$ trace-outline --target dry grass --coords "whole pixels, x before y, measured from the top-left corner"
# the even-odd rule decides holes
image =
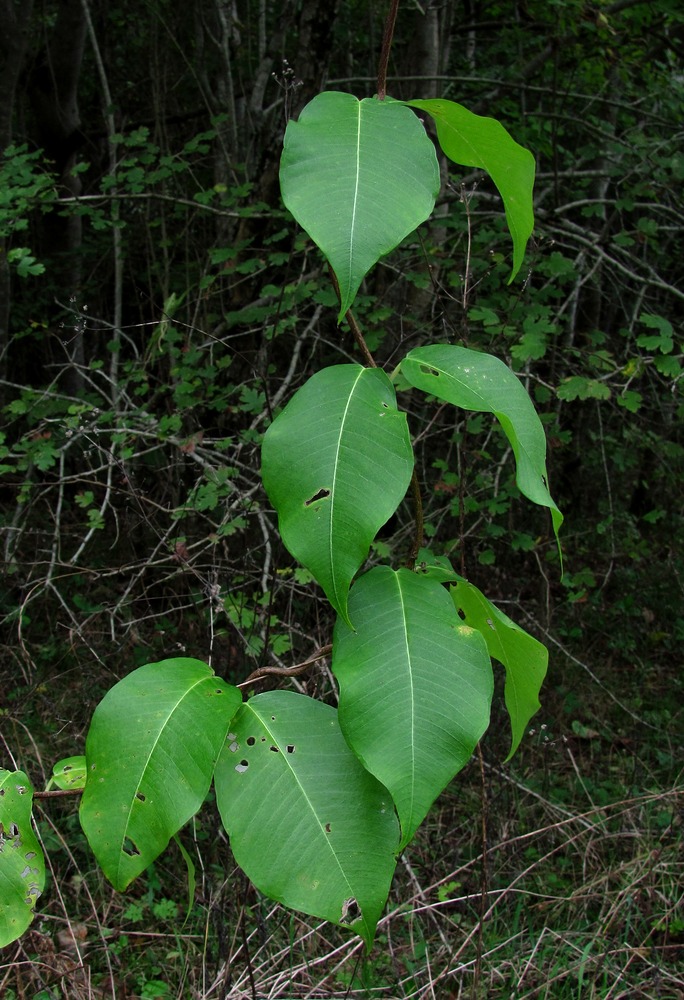
[[[0,963],[0,996],[8,998],[191,998],[197,1000],[294,1000],[355,997],[415,1000],[571,998],[582,1000],[684,999],[684,859],[681,836],[684,785],[676,778],[669,787],[617,795],[634,770],[633,754],[607,748],[597,755],[580,741],[538,741],[531,737],[514,767],[476,761],[440,798],[413,846],[400,861],[389,905],[370,958],[363,955],[360,941],[331,926],[286,911],[258,895],[234,868],[228,847],[209,806],[182,838],[199,860],[196,903],[185,921],[183,864],[175,847],[123,898],[108,888],[95,868],[76,826],[73,805],[50,806],[39,823],[53,870],[42,912],[25,938],[5,950]],[[584,807],[607,775],[615,795]]]

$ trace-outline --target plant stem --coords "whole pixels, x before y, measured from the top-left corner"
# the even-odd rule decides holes
[[[366,343],[360,328],[350,309],[345,315],[353,335],[367,365],[373,368],[378,367]],[[339,285],[337,278],[333,269],[329,265],[329,270],[332,282],[339,301],[341,301],[341,297]]]
[[[386,95],[386,83],[389,58],[394,30],[396,22],[399,4],[399,0],[391,0],[390,7],[385,24],[381,51],[378,68],[377,89],[377,93],[379,100],[384,100]]]
[[[378,367],[367,345],[357,322],[350,309],[346,314],[346,318],[348,322],[353,335],[360,350],[368,366],[373,368]]]
[[[83,791],[82,787],[77,789],[62,789],[38,791],[33,791],[33,799],[44,799],[82,795]]]
[[[414,501],[415,517],[415,531],[413,543],[406,564],[408,568],[413,569],[423,540],[424,522],[422,500],[417,475],[414,467],[411,480],[411,488]]]

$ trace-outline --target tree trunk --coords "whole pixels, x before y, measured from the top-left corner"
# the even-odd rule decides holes
[[[16,89],[24,61],[34,0],[0,0],[0,154],[12,143],[14,109]],[[6,380],[9,340],[10,300],[11,285],[5,238],[0,235],[0,380]],[[0,405],[4,404],[4,390],[0,383]]]
[[[72,197],[80,194],[80,179],[71,172],[76,164],[80,121],[77,92],[86,34],[86,23],[82,0],[61,0],[54,28],[36,59],[29,76],[28,92],[35,123],[35,142],[44,150],[46,159],[53,164],[60,193]],[[76,318],[80,309],[81,277],[80,254],[82,239],[82,225],[80,215],[49,213],[41,219],[41,255],[48,269],[48,276],[57,291],[57,298],[65,297],[72,303],[75,320],[66,322],[60,335],[61,356],[55,359],[59,365],[66,365],[62,380],[63,388],[71,394],[77,394],[82,385],[82,372],[85,361],[82,323]]]

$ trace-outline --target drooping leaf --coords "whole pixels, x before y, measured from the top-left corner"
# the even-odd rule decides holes
[[[450,589],[455,606],[463,614],[465,623],[481,632],[484,637],[490,655],[504,666],[506,674],[504,697],[511,724],[512,736],[511,746],[507,760],[513,756],[519,745],[531,718],[540,709],[539,692],[547,671],[548,651],[544,645],[523,630],[494,605],[472,584],[460,578],[458,584]]]
[[[191,658],[176,658],[145,665],[127,676],[108,692],[95,710],[86,741],[87,781],[80,808],[81,825],[104,873],[115,888],[123,891],[166,847],[171,837],[198,811],[210,787],[214,766],[232,719],[242,702],[240,691],[215,676],[209,665]]]
[[[387,897],[395,866],[399,829],[389,793],[359,762],[342,737],[335,709],[294,692],[276,691],[255,696],[245,703],[232,723],[228,739],[216,767],[215,784],[218,806],[236,861],[260,891],[284,905],[353,929],[370,945]]]
[[[467,762],[488,724],[493,685],[491,664],[482,635],[461,622],[446,590],[436,581],[403,569],[396,572],[386,567],[376,567],[358,579],[351,590],[349,605],[356,632],[339,619],[334,632],[332,667],[340,685],[339,718],[345,738],[366,767],[391,791],[402,827],[402,848],[409,843],[435,798]]]
[[[27,775],[21,771],[10,772],[0,768],[0,949],[21,936],[31,923],[36,902],[45,886],[45,864],[43,852],[31,824],[33,789]]]
[[[53,765],[53,772],[50,783],[55,785],[59,790],[76,789],[83,789],[86,783],[87,769],[85,756],[80,755],[65,758],[57,762]]]
[[[340,321],[351,306],[363,277],[383,254],[387,254],[431,215],[440,184],[439,171],[434,148],[418,118],[400,103],[375,99],[359,100],[349,93],[325,92],[315,97],[302,111],[297,122],[291,121],[287,126],[280,169],[281,192],[286,207],[323,252],[335,272],[340,288]]]
[[[564,518],[550,495],[546,467],[546,440],[542,425],[528,394],[518,378],[503,362],[493,356],[454,345],[441,344],[422,347],[411,351],[401,363],[401,372],[411,385],[442,400],[470,411],[492,413],[497,417],[511,445],[516,461],[516,482],[521,492],[535,503],[549,508],[556,537]]]
[[[488,173],[501,195],[514,248],[513,265],[509,283],[513,280],[522,265],[526,246],[534,225],[533,203],[532,196],[535,173],[535,160],[531,153],[515,141],[500,122],[495,119],[476,115],[457,103],[443,99],[409,100],[408,105],[427,112],[435,121],[439,143],[446,156],[457,164],[484,169]]]
[[[347,620],[347,593],[352,579],[365,559],[377,531],[395,512],[409,485],[413,467],[413,457],[405,414],[397,410],[394,389],[385,372],[356,365],[339,365],[319,371],[305,383],[266,432],[262,447],[262,473],[265,489],[278,514],[280,532],[287,549],[315,576],[336,611]]]

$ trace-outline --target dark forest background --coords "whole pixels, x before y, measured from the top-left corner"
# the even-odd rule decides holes
[[[415,437],[427,542],[551,649],[542,711],[517,757],[506,766],[506,726],[497,718],[476,761],[444,796],[402,862],[375,954],[363,960],[356,941],[268,903],[238,876],[211,807],[181,837],[198,864],[197,902],[185,924],[185,865],[175,847],[122,899],[98,875],[79,830],[73,803],[49,803],[38,822],[55,870],[32,931],[0,958],[0,994],[17,997],[418,997],[683,998],[684,986],[681,827],[683,576],[682,315],[684,311],[684,13],[678,0],[508,0],[427,0],[401,4],[387,90],[396,99],[443,96],[498,119],[537,158],[536,226],[521,276],[509,286],[511,245],[498,195],[485,175],[445,166],[437,216],[371,272],[354,307],[370,347],[387,371],[413,346],[442,340],[488,350],[509,362],[528,386],[547,429],[552,493],[565,515],[562,571],[546,514],[520,502],[505,437],[483,417],[433,409],[407,392],[399,393]],[[259,476],[259,442],[274,413],[317,367],[358,358],[347,325],[336,326],[335,296],[320,254],[296,227],[280,202],[277,171],[285,123],[323,88],[373,95],[387,2],[372,0],[146,0],[0,0],[0,715],[0,765],[23,767],[43,788],[55,760],[81,751],[91,711],[111,685],[134,667],[180,653],[210,661],[219,675],[238,683],[258,666],[296,664],[331,639],[332,617],[318,590],[283,548]],[[407,502],[381,533],[371,555],[400,563],[410,544],[413,511]],[[325,665],[288,683],[334,701],[332,678]]]

